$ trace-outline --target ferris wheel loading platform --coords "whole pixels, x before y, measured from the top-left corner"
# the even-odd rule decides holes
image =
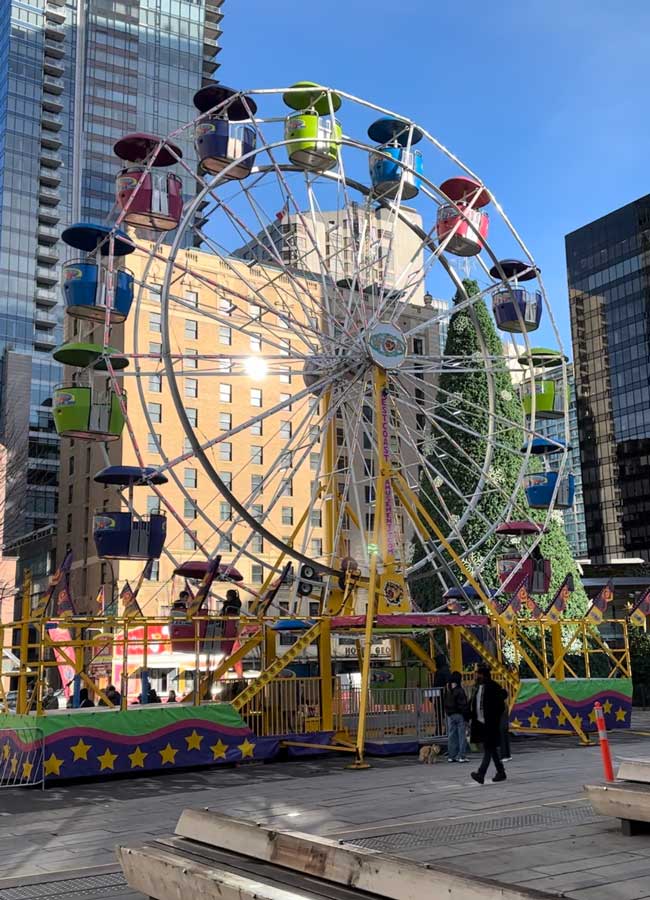
[[[466,876],[441,867],[420,864],[330,839],[286,830],[271,829],[206,810],[187,810],[182,813],[174,835],[139,846],[117,848],[117,855],[129,885],[153,900],[174,900],[189,896],[202,900],[330,900],[418,900],[445,895],[450,900],[518,900],[556,896],[544,892],[503,884],[490,879]]]

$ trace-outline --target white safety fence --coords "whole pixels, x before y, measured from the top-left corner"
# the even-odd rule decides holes
[[[0,788],[7,788],[40,785],[44,788],[44,735],[42,730],[37,727],[0,728]]]

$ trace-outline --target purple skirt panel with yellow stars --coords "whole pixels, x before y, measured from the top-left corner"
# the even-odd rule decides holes
[[[14,775],[16,781],[34,781],[41,766],[46,781],[113,775],[257,760],[271,759],[279,753],[279,738],[257,737],[229,704],[202,706],[157,705],[118,711],[94,709],[56,712],[40,716],[0,715],[0,774]]]
[[[594,706],[597,701],[602,705],[607,730],[630,728],[632,709],[632,680],[628,678],[599,678],[585,679],[571,678],[561,681],[551,679],[552,689],[559,697],[566,710],[575,720],[579,715],[583,731],[597,731]],[[566,713],[560,709],[556,701],[536,678],[521,680],[517,697],[510,716],[512,729],[533,730],[546,730],[572,732]]]

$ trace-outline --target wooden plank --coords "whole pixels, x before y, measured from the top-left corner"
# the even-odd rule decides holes
[[[622,780],[637,783],[650,784],[650,758],[622,758],[617,777]]]
[[[650,785],[642,785],[630,783],[622,783],[607,785],[585,785],[585,789],[595,811],[601,815],[633,821],[650,822]]]
[[[280,867],[351,887],[391,900],[417,900],[437,894],[452,900],[519,900],[523,898],[549,898],[549,894],[478,878],[471,878],[455,872],[384,855],[377,852],[325,838],[291,831],[273,830],[204,810],[185,810],[176,828],[177,835],[215,847],[266,861]]]

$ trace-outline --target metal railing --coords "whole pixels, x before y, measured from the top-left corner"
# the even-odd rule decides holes
[[[20,787],[38,785],[45,786],[44,771],[44,756],[45,748],[43,731],[37,727],[0,728],[0,788]]]
[[[370,740],[378,740],[408,738],[424,741],[446,737],[446,721],[441,688],[372,688],[369,694],[366,721],[366,737]],[[351,734],[356,734],[359,721],[360,688],[352,688],[340,692],[339,699],[343,727]]]
[[[241,715],[255,735],[259,737],[310,733],[323,730],[321,699],[321,677],[285,677],[269,683],[242,708]]]

